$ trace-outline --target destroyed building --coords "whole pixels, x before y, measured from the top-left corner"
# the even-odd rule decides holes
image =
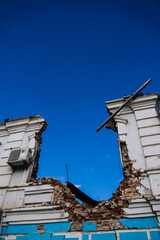
[[[1,240],[79,240],[159,240],[160,238],[160,129],[159,106],[159,94],[149,94],[140,96],[123,108],[106,127],[110,128],[117,132],[119,146],[124,177],[111,199],[104,201],[100,201],[95,204],[91,204],[84,202],[81,204],[76,200],[75,195],[67,186],[52,178],[45,177],[37,180],[38,163],[40,152],[41,136],[47,125],[46,121],[39,115],[34,117],[25,117],[6,121],[0,125],[0,224]],[[124,98],[106,102],[107,109],[110,114],[114,113],[130,96],[125,96]]]

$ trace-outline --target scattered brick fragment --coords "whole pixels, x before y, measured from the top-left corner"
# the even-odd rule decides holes
[[[99,201],[98,205],[94,207],[84,202],[81,205],[75,198],[75,196],[66,185],[63,184],[59,181],[51,177],[44,177],[40,179],[30,178],[29,183],[30,185],[41,184],[48,184],[54,186],[54,200],[52,204],[56,204],[60,205],[61,209],[65,210],[69,215],[69,219],[72,223],[70,231],[81,231],[83,222],[91,222],[97,224],[97,230],[99,230],[128,229],[116,220],[124,218],[124,212],[123,208],[127,208],[131,200],[142,197],[138,190],[135,188],[142,186],[141,181],[144,178],[141,176],[141,172],[133,167],[134,161],[131,161],[129,157],[126,142],[122,141],[120,143],[121,152],[122,156],[123,168],[124,179],[121,181],[119,186],[116,190],[111,199],[104,201]],[[146,195],[149,190],[146,188]]]

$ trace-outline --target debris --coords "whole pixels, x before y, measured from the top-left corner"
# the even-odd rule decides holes
[[[140,198],[142,196],[136,188],[142,186],[141,181],[143,178],[140,171],[134,168],[133,165],[135,161],[130,160],[129,156],[126,142],[122,141],[121,140],[120,145],[122,155],[123,169],[124,179],[121,181],[119,186],[116,190],[111,199],[104,201],[99,201],[96,206],[92,206],[84,202],[81,205],[76,199],[76,197],[67,186],[63,184],[59,181],[51,177],[45,177],[38,179],[30,178],[29,185],[44,184],[48,184],[54,186],[54,201],[51,203],[47,203],[51,205],[56,204],[60,205],[60,208],[65,211],[69,213],[69,219],[72,223],[70,231],[81,231],[83,222],[91,222],[97,224],[97,230],[104,230],[123,229],[128,229],[124,226],[117,220],[124,218],[124,211],[123,209],[128,207],[129,203],[132,199]],[[43,203],[44,206],[46,203]],[[146,188],[146,192],[148,191]]]
[[[46,230],[45,228],[44,230],[44,225],[39,225],[38,224],[37,229],[40,234],[44,234]]]

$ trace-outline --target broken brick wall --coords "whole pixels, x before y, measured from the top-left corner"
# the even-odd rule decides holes
[[[135,170],[133,166],[133,162],[129,159],[127,146],[125,142],[120,142],[122,157],[123,164],[124,178],[121,182],[119,186],[116,190],[111,199],[104,201],[100,201],[97,206],[94,207],[86,203],[80,204],[76,199],[74,194],[63,184],[55,179],[45,177],[41,179],[36,180],[31,178],[29,184],[51,184],[54,188],[54,200],[52,204],[56,204],[60,205],[62,209],[69,213],[69,217],[68,218],[72,223],[70,230],[73,231],[82,231],[82,227],[84,222],[91,222],[97,224],[97,230],[104,230],[123,229],[127,229],[127,227],[122,225],[118,220],[123,219],[124,217],[124,208],[128,207],[131,200],[136,199],[142,197],[138,190],[136,188],[142,185],[141,182],[142,178],[141,174],[139,170]],[[148,195],[144,193],[143,197],[147,197]]]
[[[154,118],[158,119],[157,109],[157,95],[141,97],[136,102],[122,110],[106,127],[111,129],[117,131],[124,177],[119,186],[116,190],[111,199],[104,201],[100,201],[96,207],[83,202],[82,204],[78,203],[73,193],[63,184],[52,178],[44,178],[36,180],[32,178],[30,180],[30,184],[34,183],[43,184],[51,184],[54,188],[54,199],[52,204],[59,204],[61,208],[69,214],[68,218],[72,223],[70,230],[73,231],[82,231],[83,222],[90,222],[96,225],[98,230],[126,229],[127,229],[127,226],[122,225],[118,220],[122,219],[126,217],[126,209],[129,209],[131,203],[135,198],[135,201],[142,199],[148,203],[152,214],[152,205],[150,201],[155,199],[153,193],[149,176],[146,171],[146,162],[145,153],[142,142],[141,131],[139,125],[142,125],[142,130],[145,131],[146,126],[143,126],[143,120],[146,124],[147,119],[146,109],[148,113],[151,120],[151,111]],[[117,105],[123,103],[123,98],[119,103],[114,101],[107,104],[110,113],[114,112],[117,108]],[[146,114],[146,115],[139,116],[143,110]],[[151,106],[148,111],[148,101],[150,102]],[[146,108],[143,108],[142,102]],[[157,214],[154,214],[158,220]]]
[[[119,186],[113,195],[109,200],[99,201],[96,206],[92,206],[84,202],[81,204],[77,201],[75,196],[66,185],[51,177],[45,177],[41,179],[36,179],[36,174],[38,170],[38,153],[34,166],[32,176],[28,179],[28,183],[24,186],[16,187],[12,187],[12,191],[15,191],[20,200],[14,210],[6,204],[6,208],[3,213],[2,222],[3,227],[2,231],[4,239],[6,237],[5,232],[9,233],[9,226],[14,225],[18,225],[18,221],[22,222],[34,230],[27,230],[26,239],[34,239],[35,236],[41,238],[42,235],[47,239],[53,239],[56,231],[65,233],[61,234],[63,239],[73,238],[77,235],[76,239],[83,239],[83,232],[85,232],[84,240],[89,239],[89,236],[94,239],[100,239],[99,234],[111,234],[111,239],[121,239],[121,233],[136,235],[132,233],[146,235],[143,239],[148,240],[148,236],[152,236],[152,230],[154,230],[155,234],[159,234],[159,228],[158,224],[160,212],[159,211],[160,202],[158,198],[159,194],[159,168],[160,164],[159,159],[159,136],[160,131],[158,130],[160,125],[158,111],[158,95],[148,95],[139,97],[116,116],[113,122],[106,126],[117,132],[120,151],[124,177]],[[114,112],[118,106],[123,103],[124,99],[111,101],[106,104],[110,113]],[[37,154],[40,150],[40,135],[38,134],[36,141],[38,141]],[[18,236],[23,233],[17,232]],[[143,234],[141,228],[145,232]]]

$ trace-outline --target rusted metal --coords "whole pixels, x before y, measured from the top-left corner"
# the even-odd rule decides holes
[[[128,100],[117,109],[110,117],[99,126],[96,130],[97,132],[103,128],[106,124],[106,123],[112,119],[116,114],[130,102],[136,98],[139,92],[143,90],[143,87],[144,89],[147,85],[148,84],[152,81],[152,79],[148,79],[134,94],[130,96]]]

